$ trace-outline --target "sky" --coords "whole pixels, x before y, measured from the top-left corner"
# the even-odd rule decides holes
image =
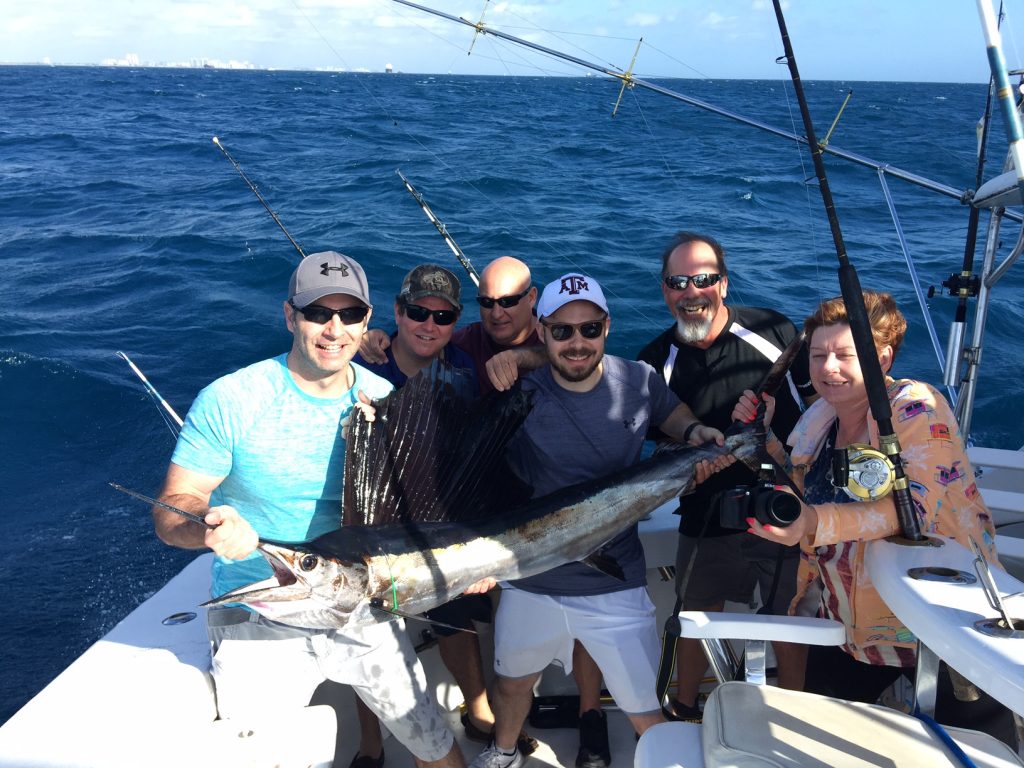
[[[260,68],[383,71],[389,63],[395,71],[425,73],[579,75],[584,70],[529,53],[485,35],[475,41],[473,29],[385,0],[34,0],[7,7],[0,31],[0,63],[95,64],[137,56],[140,63],[247,62]],[[421,4],[477,22],[483,12],[484,24],[599,64],[628,69],[639,39],[645,39],[633,72],[642,77],[783,78],[789,75],[775,60],[782,48],[770,0],[524,0],[422,0]],[[789,32],[803,79],[982,82],[988,80],[988,61],[975,3],[970,0],[786,0],[784,5]],[[1009,5],[1003,28],[1004,55],[1010,68],[1024,67],[1024,9]]]

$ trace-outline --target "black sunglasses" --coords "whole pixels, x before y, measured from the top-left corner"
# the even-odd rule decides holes
[[[458,312],[454,310],[431,310],[425,307],[414,304],[404,304],[404,314],[411,320],[418,323],[425,322],[428,318],[432,316],[436,325],[445,326],[453,324],[458,318]]]
[[[492,309],[496,302],[500,307],[507,309],[516,306],[529,292],[532,287],[527,287],[524,291],[518,294],[494,298],[483,296],[477,296],[476,300],[479,305],[486,309]]]
[[[675,275],[665,276],[663,279],[664,284],[672,290],[684,290],[691,281],[696,289],[704,289],[714,285],[720,281],[722,276],[716,273],[705,273],[693,275]]]
[[[547,323],[543,318],[539,321],[547,328],[551,336],[555,341],[562,342],[569,340],[574,334],[577,329],[582,337],[586,339],[595,339],[602,335],[604,328],[604,323],[607,316],[599,320],[586,322],[577,324],[559,323]]]
[[[308,321],[315,324],[323,325],[331,321],[334,315],[338,316],[343,324],[350,325],[361,322],[368,314],[369,308],[365,306],[357,306],[334,309],[315,304],[311,304],[300,308],[290,301],[291,306],[297,311]]]

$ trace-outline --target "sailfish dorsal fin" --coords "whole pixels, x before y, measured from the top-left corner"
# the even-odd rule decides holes
[[[376,420],[370,423],[355,413],[346,446],[342,525],[375,525],[399,522],[432,522],[470,520],[510,507],[524,495],[509,492],[509,472],[504,469],[504,449],[529,412],[530,396],[518,388],[472,401],[460,396],[447,378],[432,371],[411,377],[404,386],[376,403]]]

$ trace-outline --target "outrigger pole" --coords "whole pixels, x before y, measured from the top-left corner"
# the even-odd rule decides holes
[[[634,76],[630,73],[604,66],[514,36],[484,25],[471,22],[459,17],[406,0],[392,0],[398,3],[472,28],[479,33],[493,36],[608,76],[618,79],[629,87],[639,87],[743,124],[798,143],[808,143],[805,137],[722,108],[703,100],[692,97]],[[886,163],[877,161],[860,154],[829,145],[820,150],[826,153],[963,202],[968,201],[973,194],[970,190],[958,189]],[[1021,220],[1016,213],[1007,213],[1008,217]]]
[[[408,191],[420,206],[424,213],[444,239],[460,263],[464,267],[475,286],[479,286],[479,275],[467,256],[448,231],[445,225],[434,213],[421,194],[413,186],[400,169],[396,169],[396,174],[400,177]]]
[[[871,414],[878,426],[880,449],[892,463],[894,480],[892,493],[902,537],[911,542],[922,542],[926,539],[921,533],[910,492],[909,482],[904,471],[898,438],[893,427],[891,406],[887,395],[884,377],[873,340],[857,272],[849,261],[824,166],[822,158],[823,148],[818,143],[779,0],[772,0],[784,49],[784,54],[798,101],[821,195],[829,222],[839,264],[838,277],[858,357],[864,376]]]
[[[1009,152],[1014,164],[1018,186],[1024,195],[1024,135],[1022,131],[1021,121],[1013,94],[1013,89],[1009,82],[1008,73],[1001,46],[1001,37],[995,15],[990,0],[976,0],[985,37],[992,79],[996,82],[997,98],[1003,113],[1005,127],[1009,143]]]
[[[306,254],[301,247],[292,237],[283,224],[280,219],[259,191],[257,187],[248,177],[239,164],[222,144],[217,136],[213,136],[212,141],[230,162],[240,176],[267,211],[282,231],[299,254],[301,258],[305,258]]]

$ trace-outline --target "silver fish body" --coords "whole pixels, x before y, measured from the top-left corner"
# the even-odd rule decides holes
[[[712,444],[665,451],[607,477],[563,489],[502,515],[470,522],[347,526],[304,544],[262,543],[259,549],[274,569],[274,577],[212,599],[206,604],[244,603],[274,621],[310,628],[339,628],[391,619],[388,610],[413,615],[445,603],[485,576],[501,580],[528,577],[587,557],[663,503],[691,488],[697,463],[729,454],[756,466],[758,438],[751,426],[729,435],[724,446]]]

